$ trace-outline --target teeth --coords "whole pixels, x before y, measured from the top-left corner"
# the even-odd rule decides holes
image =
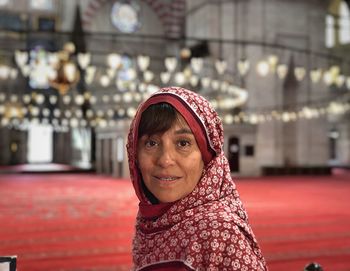
[[[159,178],[160,180],[165,181],[172,181],[176,179],[175,177],[170,177],[168,178]]]

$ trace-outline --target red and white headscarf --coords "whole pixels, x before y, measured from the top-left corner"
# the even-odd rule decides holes
[[[223,130],[222,123],[218,115],[206,99],[191,91],[176,86],[162,89],[150,97],[147,101],[140,105],[130,127],[127,146],[131,179],[140,202],[136,225],[136,232],[133,245],[134,270],[138,270],[162,263],[181,262],[188,267],[194,270],[239,270],[243,271],[260,270],[267,270],[266,264],[248,221],[247,214],[243,207],[230,173],[229,165],[223,151]],[[184,198],[172,203],[152,204],[146,197],[141,184],[141,175],[136,163],[138,136],[138,128],[142,112],[151,105],[162,102],[166,102],[172,105],[184,118],[188,123],[195,137],[202,154],[205,165],[201,178],[194,190]],[[213,152],[208,151],[209,147]]]

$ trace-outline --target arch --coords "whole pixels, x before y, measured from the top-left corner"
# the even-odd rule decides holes
[[[340,44],[343,44],[350,43],[350,14],[349,7],[345,1],[343,1],[340,3],[339,10],[339,38]]]
[[[350,43],[350,16],[349,5],[347,1],[341,0],[331,0],[328,9],[328,13],[326,16],[326,24],[325,35],[326,47],[330,48],[336,45]]]
[[[142,0],[151,7],[151,8],[159,18],[164,28],[165,35],[169,37],[176,38],[181,37],[184,31],[184,23],[185,13],[186,9],[185,0],[173,0],[169,2],[162,0]],[[85,30],[90,30],[92,21],[98,11],[108,0],[90,0],[82,15],[83,26]]]

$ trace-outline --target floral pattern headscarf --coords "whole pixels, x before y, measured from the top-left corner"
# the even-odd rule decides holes
[[[242,204],[231,176],[228,162],[223,151],[223,130],[222,123],[216,112],[205,98],[191,91],[177,87],[170,87],[161,89],[140,105],[130,127],[127,146],[130,174],[136,193],[140,201],[136,225],[136,232],[133,245],[134,270],[139,270],[157,264],[172,262],[181,262],[188,267],[194,270],[239,270],[243,271],[260,270],[267,270],[266,264],[248,221],[247,214]],[[160,102],[166,102],[171,104],[184,118],[188,122],[200,148],[205,165],[201,178],[193,191],[185,197],[173,203],[161,204],[152,204],[147,198],[142,189],[142,178],[136,162],[137,155],[138,127],[142,112],[151,105]],[[210,148],[213,155],[209,159],[205,148]],[[205,144],[199,144],[205,138]],[[197,125],[192,125],[194,120]]]

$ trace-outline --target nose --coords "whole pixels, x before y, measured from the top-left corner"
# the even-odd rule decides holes
[[[161,167],[165,168],[173,165],[175,161],[174,158],[174,154],[172,149],[168,147],[163,145],[159,150],[158,152],[157,159],[157,164]]]

